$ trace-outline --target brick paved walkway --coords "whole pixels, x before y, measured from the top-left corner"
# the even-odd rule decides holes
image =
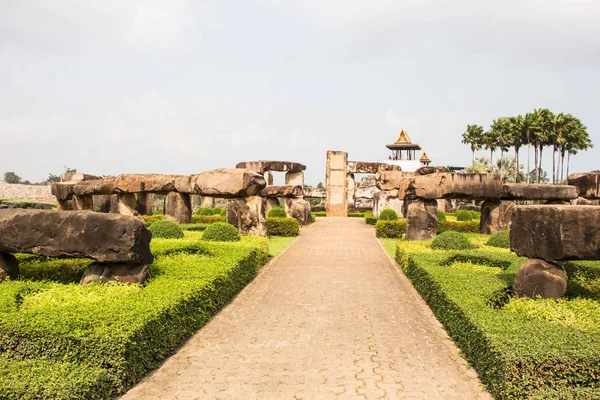
[[[262,269],[258,276],[222,311],[158,369],[125,395],[123,399],[356,399],[490,399],[481,387],[474,371],[468,367],[436,319],[406,278],[383,250],[374,235],[373,229],[357,218],[321,218],[309,228],[276,260]]]

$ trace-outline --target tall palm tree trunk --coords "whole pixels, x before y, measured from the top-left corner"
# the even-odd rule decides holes
[[[567,163],[566,172],[567,178],[568,180],[569,173],[570,157],[571,153],[569,152],[568,152],[567,157]]]
[[[555,161],[556,155],[556,146],[554,143],[552,158],[552,171],[553,169],[552,176],[552,183],[555,184],[556,182],[556,174],[557,176],[556,169]]]
[[[541,170],[542,160],[543,149],[543,145],[541,145],[539,151],[539,166],[537,170],[537,178],[536,183],[539,183]]]
[[[527,165],[526,178],[526,182],[529,183],[530,165],[530,154],[531,144],[528,140],[528,152]]]
[[[515,183],[518,183],[519,171],[519,149],[516,145],[515,148],[515,158],[516,162],[515,179]]]
[[[534,144],[534,174],[533,179],[534,183],[536,182],[537,178],[537,174],[538,156],[538,149],[537,145]]]

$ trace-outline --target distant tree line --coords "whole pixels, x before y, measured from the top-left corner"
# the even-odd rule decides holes
[[[14,172],[4,172],[4,182],[11,184],[32,184],[29,180],[22,181],[24,180]],[[55,174],[49,173],[48,178],[45,180],[37,183],[32,183],[37,185],[42,185],[55,183],[60,181],[60,176]],[[69,168],[65,166],[65,172],[69,173],[70,172],[77,172],[76,169]]]
[[[519,153],[522,147],[527,145],[527,176],[534,171],[536,184],[540,182],[542,160],[544,148],[552,148],[552,183],[562,182],[569,173],[570,157],[581,151],[585,151],[593,147],[587,128],[580,120],[571,114],[563,113],[554,114],[549,109],[536,109],[529,113],[512,117],[501,117],[493,121],[490,127],[486,132],[481,125],[468,125],[462,136],[462,143],[470,145],[473,156],[473,165],[475,161],[475,151],[483,149],[490,151],[490,164],[493,164],[493,154],[496,149],[500,150],[500,164],[505,152],[513,149],[517,167],[519,164]],[[532,146],[534,150],[534,168],[530,169],[530,150]],[[519,168],[516,168],[514,180],[519,182]],[[567,161],[565,166],[565,156]]]

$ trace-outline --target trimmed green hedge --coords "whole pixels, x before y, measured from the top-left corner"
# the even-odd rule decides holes
[[[139,215],[137,216],[143,219],[146,226],[147,227],[148,227],[154,222],[164,220],[165,218],[164,214],[155,214],[151,215]]]
[[[182,240],[158,239],[152,241],[151,247],[156,259],[150,267],[151,279],[146,286],[117,284],[65,285],[52,282],[4,281],[0,293],[0,360],[11,360],[0,363],[0,398],[110,398],[124,392],[137,382],[182,344],[203,325],[254,277],[257,269],[263,264],[268,256],[268,240],[264,238],[246,238],[236,243],[208,243],[186,238]]]
[[[240,241],[240,235],[236,227],[231,224],[224,222],[219,222],[212,224],[208,225],[203,234],[201,239],[202,241],[225,242],[235,242]]]
[[[453,221],[438,221],[437,233],[440,233],[451,230],[452,231],[467,233],[479,233],[480,231],[479,221],[469,221],[465,222]]]
[[[487,240],[487,245],[490,246],[502,248],[510,248],[510,230],[501,230],[491,235],[488,241]]]
[[[300,231],[300,226],[298,222],[295,218],[280,218],[268,217],[266,220],[267,231],[269,236],[279,236],[290,237],[299,235]]]
[[[311,213],[313,217],[326,217],[327,215],[326,216],[326,211],[316,211]]]
[[[192,215],[191,218],[192,223],[197,223],[210,224],[218,222],[226,222],[226,217],[222,215],[218,214],[220,215]]]
[[[380,213],[379,218],[379,220],[398,220],[398,216],[396,212],[394,210],[390,209],[385,209]]]
[[[475,218],[473,218],[473,214],[468,210],[457,210],[455,213],[456,220],[464,222],[465,221],[471,221]]]
[[[366,216],[365,219],[365,223],[368,225],[376,225],[378,219],[372,216]]]
[[[184,232],[180,225],[174,222],[165,220],[160,220],[152,223],[147,229],[152,233],[152,237],[156,238],[179,239],[184,237]]]
[[[444,326],[494,397],[500,399],[553,398],[600,398],[600,319],[593,314],[573,314],[573,310],[586,313],[590,309],[600,309],[598,304],[582,298],[573,298],[557,301],[525,299],[511,300],[507,290],[519,267],[525,260],[503,249],[454,252],[436,252],[427,249],[427,244],[397,241],[396,259],[421,295],[428,303],[438,319]],[[569,285],[587,285],[589,291],[600,293],[600,280],[590,281],[578,277],[566,268],[569,275]],[[580,264],[570,263],[570,268],[577,270]],[[597,262],[594,268],[600,271],[600,266]]]
[[[406,220],[383,220],[379,219],[376,223],[376,236],[382,238],[401,238],[406,230]]]
[[[284,208],[280,207],[274,207],[270,209],[267,215],[268,218],[287,218],[287,215]]]
[[[365,216],[365,212],[348,212],[348,215],[346,216],[351,217],[364,218]]]
[[[200,207],[193,213],[196,215],[204,216],[217,215],[222,215],[224,209],[222,208],[216,207],[212,208],[204,207]]]
[[[184,231],[203,231],[211,224],[193,223],[191,224],[182,224],[180,225]]]
[[[445,231],[433,239],[431,244],[431,248],[437,250],[468,250],[473,248],[467,237],[463,234],[455,231]]]

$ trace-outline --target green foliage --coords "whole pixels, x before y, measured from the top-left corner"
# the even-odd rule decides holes
[[[364,218],[365,217],[365,213],[363,212],[348,212],[347,216],[350,217]]]
[[[222,213],[224,209],[222,208],[214,207],[216,208],[200,207],[193,213],[196,215],[206,216],[217,215],[222,215]]]
[[[165,216],[162,214],[154,214],[152,215],[138,215],[139,217],[143,219],[146,226],[147,227],[148,227],[153,223],[157,221],[165,220]]]
[[[277,236],[290,237],[297,236],[300,231],[300,226],[297,220],[293,218],[285,218],[267,217],[266,223],[267,231],[270,236]]]
[[[502,248],[510,248],[510,231],[506,230],[501,230],[491,235],[488,241],[487,240],[487,245],[490,246]]]
[[[48,177],[45,182],[45,183],[50,184],[55,183],[60,181],[60,176],[49,173]]]
[[[368,225],[376,225],[378,219],[372,216],[366,216],[365,219],[365,223]]]
[[[319,182],[316,187],[317,188],[321,189],[325,187],[324,186],[322,182]]]
[[[312,212],[312,216],[315,217],[326,217],[326,211],[314,211],[316,212]]]
[[[13,172],[6,172],[4,175],[4,181],[7,183],[12,184],[16,184],[21,183],[21,177],[20,177]]]
[[[192,223],[213,224],[211,223],[222,222],[226,222],[226,217],[222,215],[197,215],[193,214],[191,218]]]
[[[485,247],[476,251],[437,252],[417,244],[400,240],[397,244],[396,259],[470,363],[477,371],[482,381],[494,397],[499,399],[544,398],[600,398],[597,376],[600,372],[600,319],[598,302],[583,298],[554,300],[511,299],[508,294],[511,283],[524,259],[502,249]],[[584,283],[582,277],[599,282],[600,265],[577,262],[568,264],[569,287]],[[600,294],[600,285],[587,287],[596,289],[596,295]]]
[[[218,222],[209,225],[205,230],[202,236],[202,240],[205,241],[230,242],[240,241],[240,235],[236,227],[228,223],[224,222]]]
[[[210,224],[205,224],[197,223],[195,224],[182,224],[180,225],[183,230],[186,231],[204,231],[209,225]]]
[[[379,219],[376,223],[376,236],[380,238],[401,238],[406,230],[406,219],[398,220],[383,220]]]
[[[56,205],[53,203],[49,203],[26,199],[11,199],[9,200],[5,199],[0,199],[0,203],[10,208],[22,208],[26,209],[28,208],[41,209],[45,209],[50,210]]]
[[[268,218],[287,218],[287,215],[283,207],[274,207],[270,209],[267,215]]]
[[[171,221],[163,220],[152,222],[148,228],[151,233],[153,238],[179,239],[184,237],[183,229],[176,223]]]
[[[463,222],[466,221],[471,221],[475,218],[473,218],[473,214],[468,210],[458,210],[455,212],[455,216],[458,222],[459,221]]]
[[[0,398],[104,399],[118,396],[138,381],[181,345],[219,310],[255,276],[257,268],[265,262],[268,254],[268,241],[264,238],[247,238],[235,243],[203,242],[187,238],[178,240],[166,239],[152,240],[151,247],[156,259],[150,268],[152,278],[146,286],[113,283],[100,285],[59,284],[55,282],[33,282],[25,280],[3,282],[0,292]],[[21,261],[28,257],[19,255]]]
[[[437,210],[437,215],[438,221],[446,221],[446,216],[445,212],[441,211],[442,210]]]
[[[385,209],[380,213],[379,218],[379,220],[398,220],[398,216],[396,212],[394,210],[390,209]]]
[[[452,231],[446,231],[438,235],[434,238],[431,244],[431,248],[437,250],[467,250],[473,248],[468,239],[464,234],[458,232]]]
[[[458,232],[469,233],[480,233],[480,225],[479,221],[474,221],[470,220],[465,222],[449,221],[438,221],[437,233],[441,233],[450,230]]]
[[[481,213],[478,211],[472,210],[468,210],[469,214],[470,213],[473,220],[479,220],[481,216]]]

